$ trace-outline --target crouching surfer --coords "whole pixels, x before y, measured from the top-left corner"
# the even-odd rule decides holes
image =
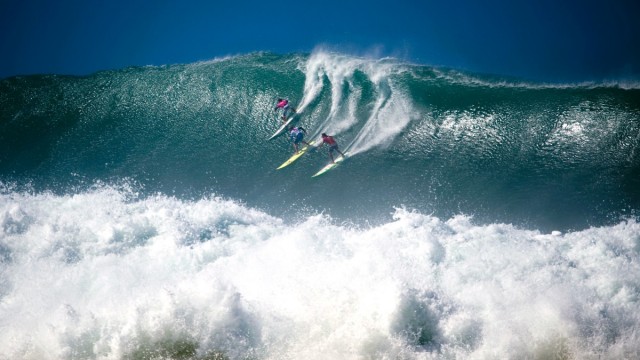
[[[332,136],[328,136],[326,133],[322,133],[322,142],[320,146],[322,146],[326,143],[329,147],[329,155],[332,162],[333,163],[335,163],[333,153],[335,151],[339,153],[343,157],[347,157],[338,149],[338,145],[336,141]]]

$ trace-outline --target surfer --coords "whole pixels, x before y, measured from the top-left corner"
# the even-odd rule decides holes
[[[289,128],[290,134],[290,139],[293,143],[294,149],[297,154],[299,150],[298,145],[299,143],[303,143],[307,145],[311,145],[310,144],[303,140],[305,133],[306,135],[306,131],[304,128],[300,127],[293,127],[293,126]]]
[[[287,99],[283,99],[279,98],[276,106],[274,110],[275,111],[279,110],[277,109],[282,109],[283,113],[282,118],[283,122],[286,121],[287,117],[289,113],[295,114],[296,113],[296,109],[292,107]]]
[[[329,145],[329,155],[332,162],[333,163],[335,163],[333,155],[334,150],[338,152],[342,157],[346,157],[338,148],[338,144],[332,136],[328,136],[325,132],[321,134],[322,138],[322,142],[319,147],[324,145],[325,143]]]

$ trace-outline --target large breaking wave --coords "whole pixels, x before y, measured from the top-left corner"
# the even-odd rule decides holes
[[[609,84],[549,85],[401,63],[391,59],[368,59],[319,51],[310,55],[252,54],[193,64],[123,69],[79,77],[44,75],[3,79],[0,88],[0,358],[341,359],[633,358],[638,356],[640,230],[636,221],[640,200],[640,92],[633,85]],[[280,123],[273,109],[277,97],[289,97],[297,106],[308,139],[330,132],[353,156],[335,170],[315,180],[309,177],[329,160],[325,149],[314,150],[283,170],[274,170],[294,152],[284,136],[266,141]]]

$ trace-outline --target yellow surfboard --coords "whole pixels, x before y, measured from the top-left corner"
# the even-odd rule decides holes
[[[295,154],[277,168],[277,170],[279,170],[289,165],[295,161],[303,155],[313,146],[319,141],[315,140],[308,144],[310,145],[305,145]]]

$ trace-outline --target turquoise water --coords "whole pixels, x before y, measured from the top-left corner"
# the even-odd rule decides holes
[[[617,358],[639,354],[640,234],[636,220],[640,202],[640,90],[632,84],[542,84],[431,67],[321,52],[305,55],[251,54],[192,64],[120,69],[81,77],[40,75],[0,80],[0,274],[0,358],[128,358],[214,358],[221,354],[232,359],[489,358]],[[273,107],[278,96],[290,98],[299,110],[299,124],[308,130],[307,141],[329,132],[352,157],[318,179],[310,177],[330,160],[326,148],[315,149],[284,170],[275,169],[294,152],[285,136],[267,140],[280,124]]]
[[[384,221],[398,205],[441,216],[465,213],[485,222],[496,221],[552,230],[577,229],[619,221],[619,216],[634,215],[640,204],[639,155],[640,90],[610,86],[580,85],[550,86],[484,77],[422,66],[399,64],[389,60],[373,61],[338,55],[288,56],[253,54],[203,63],[118,70],[85,77],[39,76],[5,79],[1,84],[1,152],[0,173],[4,181],[64,194],[99,182],[120,183],[123,179],[140,185],[145,195],[159,191],[193,199],[212,193],[239,200],[278,216],[293,217],[301,206],[313,212],[323,210],[348,221]],[[335,135],[342,149],[355,153],[348,165],[317,181],[308,178],[329,161],[326,148],[313,152],[282,172],[274,170],[292,154],[293,148],[284,136],[269,142],[265,141],[280,124],[272,110],[277,96],[289,97],[303,109],[299,124],[309,130],[308,141],[323,131]]]

